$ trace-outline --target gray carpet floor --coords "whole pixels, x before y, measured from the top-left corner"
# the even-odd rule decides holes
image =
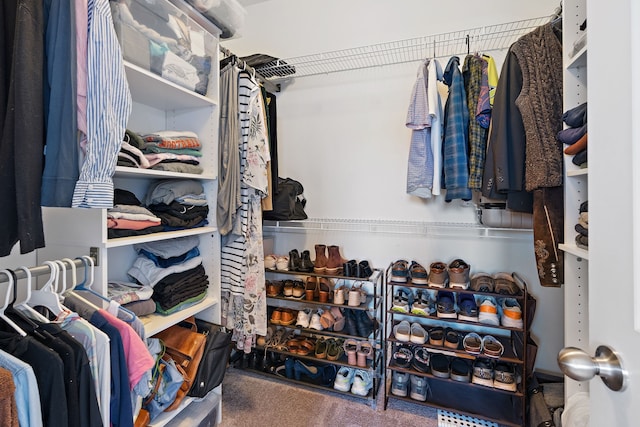
[[[404,425],[408,426],[437,427],[437,411],[422,404],[390,399],[386,410],[384,410],[383,390],[380,388],[374,409],[368,400],[299,386],[276,379],[230,367],[227,371],[223,382],[222,405],[222,427],[248,427],[252,426],[271,427],[303,426],[310,427],[338,426],[345,427],[368,427]]]

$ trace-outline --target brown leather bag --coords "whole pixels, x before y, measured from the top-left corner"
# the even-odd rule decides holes
[[[195,318],[191,316],[180,323],[172,326],[153,336],[162,340],[166,348],[165,354],[162,358],[170,358],[174,360],[176,366],[181,372],[184,378],[184,381],[173,403],[165,409],[165,412],[176,409],[182,401],[191,387],[203,355],[206,339],[205,335],[197,332],[197,327],[195,322]],[[186,324],[188,327],[182,326]]]

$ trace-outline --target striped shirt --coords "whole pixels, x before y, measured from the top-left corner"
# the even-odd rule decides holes
[[[72,203],[72,207],[99,208],[109,208],[113,206],[113,177],[122,140],[125,133],[125,126],[132,108],[132,102],[125,74],[121,50],[114,29],[108,0],[88,0],[87,89],[87,141],[85,160],[81,168],[80,176],[75,188]]]

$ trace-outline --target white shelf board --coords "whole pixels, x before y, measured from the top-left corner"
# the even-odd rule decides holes
[[[588,176],[588,168],[580,168],[582,169],[568,170],[567,171],[567,175],[568,177],[581,176]]]
[[[213,297],[209,296],[197,304],[186,308],[170,315],[152,314],[140,317],[145,329],[145,334],[149,337],[189,317],[217,304],[219,302]]]
[[[582,68],[587,66],[587,47],[586,45],[578,51],[573,57],[569,58],[569,60],[566,68],[569,69]]]
[[[115,177],[143,178],[184,179],[207,180],[215,180],[217,177],[213,174],[195,174],[146,169],[142,169],[123,166],[117,166],[115,170]]]
[[[559,249],[565,252],[580,258],[587,260],[589,259],[589,253],[587,250],[580,248],[574,244],[560,244]]]
[[[215,101],[190,90],[173,83],[150,71],[131,63],[125,61],[125,68],[130,90],[133,98],[136,102],[165,110],[171,110],[193,108],[197,108],[216,105]]]
[[[180,237],[211,233],[215,233],[218,229],[215,227],[199,227],[182,230],[154,233],[143,235],[108,239],[105,245],[106,248],[112,248],[132,245],[137,243],[154,242],[154,241],[167,240]]]

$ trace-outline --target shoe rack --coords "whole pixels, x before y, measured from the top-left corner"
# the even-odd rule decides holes
[[[268,335],[259,339],[253,353],[240,357],[235,366],[303,387],[309,387],[362,399],[375,408],[377,394],[383,381],[384,355],[384,335],[382,328],[384,297],[384,271],[372,267],[370,276],[363,278],[343,276],[341,272],[333,274],[272,269],[265,269],[267,282]],[[336,375],[341,371],[354,373],[361,369],[371,380],[371,388],[367,390],[356,389],[351,382],[335,384]],[[332,308],[340,311],[344,317],[344,326],[334,331],[335,322],[331,327],[314,328],[313,316],[321,312],[331,312]],[[291,293],[284,290],[295,282],[300,283],[313,282],[331,284],[329,292],[322,298],[311,290],[307,294],[303,290]],[[305,312],[312,324],[299,323],[299,312]],[[343,302],[335,298],[337,287],[346,290]],[[350,290],[360,295],[357,305],[353,298],[349,300]],[[368,328],[361,323],[364,316],[370,321]],[[332,345],[334,352],[322,347]],[[367,349],[368,356],[358,354]]]
[[[531,372],[534,360],[529,360],[527,352],[529,316],[528,310],[535,309],[535,305],[531,306],[526,284],[514,272],[513,277],[520,290],[519,295],[506,295],[495,292],[474,291],[470,288],[433,287],[428,284],[414,284],[409,273],[405,282],[392,281],[393,262],[387,269],[385,323],[387,352],[386,383],[384,400],[385,408],[391,398],[454,412],[509,426],[524,426],[526,417],[526,372]],[[460,319],[459,302],[470,296],[479,302],[482,297],[492,297],[498,302],[506,296],[516,299],[521,308],[523,327],[504,327],[500,321],[495,325]],[[411,313],[412,306],[408,305],[408,313],[395,311],[405,296],[411,293],[415,296],[418,290],[429,296],[424,314]],[[438,292],[453,292],[455,313],[445,317],[438,316],[436,296]],[[412,331],[402,337],[396,327],[404,320],[411,325],[418,323],[424,330],[424,344],[419,343],[422,333],[418,328],[415,341]],[[502,380],[506,368],[515,375],[515,386]],[[478,375],[474,380],[474,370]]]

